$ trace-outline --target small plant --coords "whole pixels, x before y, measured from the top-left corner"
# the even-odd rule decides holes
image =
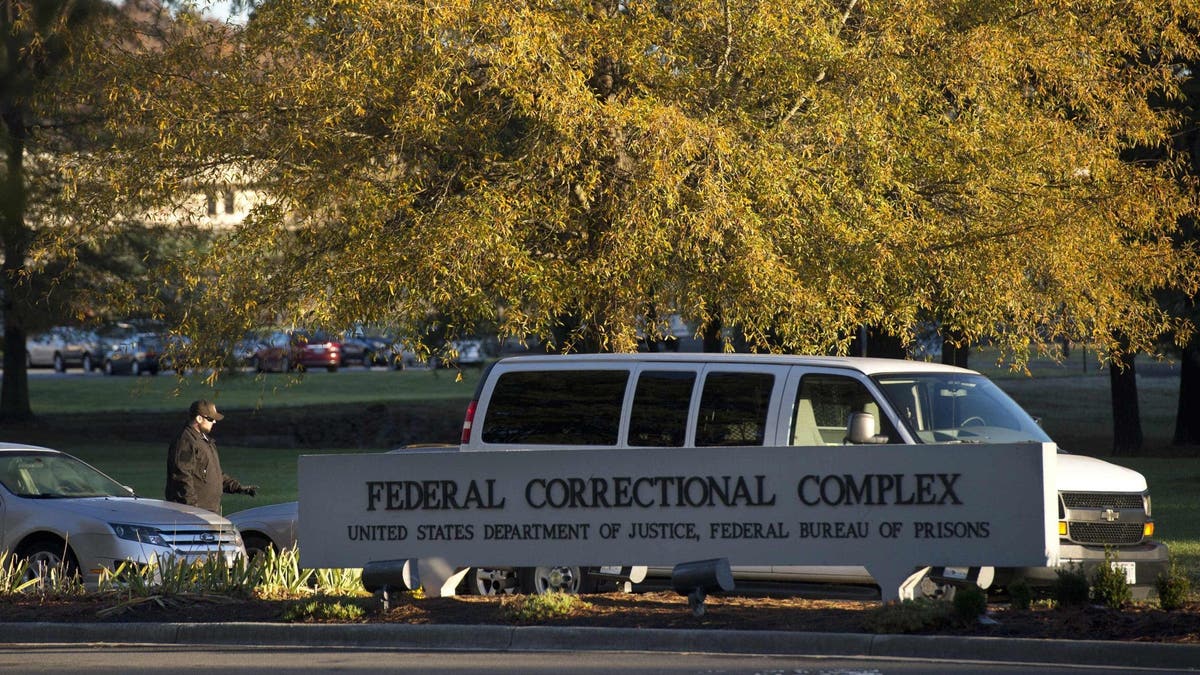
[[[1057,607],[1073,607],[1085,605],[1089,601],[1090,589],[1087,577],[1081,566],[1076,563],[1056,570],[1057,577],[1053,587],[1053,596]]]
[[[953,598],[954,614],[961,623],[972,623],[987,612],[987,592],[972,583],[971,585],[958,589]]]
[[[301,621],[354,621],[362,619],[366,612],[362,607],[351,602],[345,603],[338,599],[321,597],[309,600],[292,603],[284,610],[281,616],[281,620],[294,622]]]
[[[1116,554],[1106,548],[1105,563],[1097,567],[1093,573],[1092,578],[1091,598],[1093,602],[1103,605],[1112,609],[1120,609],[1131,602],[1132,594],[1125,572],[1114,565]]]
[[[566,616],[589,605],[577,596],[558,592],[537,595],[528,595],[505,597],[501,600],[504,613],[510,620],[521,622],[536,622],[559,616]]]
[[[41,583],[41,579],[30,574],[30,568],[27,560],[20,558],[5,551],[0,551],[0,596],[18,594],[35,587]]]
[[[297,549],[287,549],[278,553],[273,550],[268,550],[254,558],[248,565],[254,572],[248,576],[254,577],[257,595],[266,598],[293,598],[311,595],[313,582],[313,570],[301,569],[299,565],[299,558]]]
[[[1016,610],[1027,610],[1031,608],[1033,597],[1033,591],[1030,585],[1024,580],[1018,580],[1007,587],[1011,607]]]
[[[332,568],[315,570],[312,577],[316,592],[328,595],[347,596],[362,595],[364,591],[361,580],[361,569],[343,569]]]
[[[938,628],[948,625],[954,620],[955,608],[950,603],[924,598],[895,603],[886,604],[867,612],[863,621],[863,628],[869,631],[882,634],[899,633],[911,633]]]
[[[1156,580],[1156,588],[1159,598],[1160,607],[1165,611],[1174,611],[1182,608],[1189,599],[1191,588],[1191,583],[1187,574],[1180,571],[1172,561],[1168,573],[1159,575]]]

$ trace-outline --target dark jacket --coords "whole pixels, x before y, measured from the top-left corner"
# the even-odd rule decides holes
[[[222,492],[233,493],[240,491],[242,485],[231,477],[222,473],[219,458],[214,441],[188,424],[170,445],[167,461],[166,500],[195,506],[220,514]]]

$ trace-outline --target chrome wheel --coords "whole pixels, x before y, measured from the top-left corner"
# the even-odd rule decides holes
[[[467,576],[468,590],[471,594],[489,596],[515,594],[520,585],[515,569],[509,568],[472,568]]]
[[[530,568],[523,568],[522,590],[527,593],[542,594],[557,592],[572,594],[579,594],[582,580],[582,568],[571,566],[541,566]]]

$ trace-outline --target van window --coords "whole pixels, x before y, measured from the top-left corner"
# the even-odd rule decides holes
[[[695,445],[699,447],[721,446],[763,445],[767,418],[775,376],[764,373],[713,372],[706,375],[700,406]]]
[[[875,417],[877,434],[888,436],[890,444],[902,442],[890,421],[882,412],[864,384],[852,378],[826,374],[809,374],[802,378],[793,410],[793,425],[790,437],[792,445],[806,446],[823,445],[839,445],[843,443],[850,414],[854,412],[868,412]]]
[[[482,438],[486,444],[617,445],[621,412],[628,374],[625,370],[588,370],[574,371],[552,370],[548,371],[519,371],[503,373],[496,382],[483,423]]]
[[[684,445],[692,391],[697,373],[684,371],[643,371],[638,378],[630,415],[630,426],[628,434],[628,445],[636,447],[680,447]]]

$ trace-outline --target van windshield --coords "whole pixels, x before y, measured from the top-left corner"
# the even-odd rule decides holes
[[[1033,442],[1048,442],[1052,441],[1036,422],[1002,390],[984,376],[954,373],[883,375],[874,378],[903,422],[914,436],[924,443],[976,442],[980,443]]]

